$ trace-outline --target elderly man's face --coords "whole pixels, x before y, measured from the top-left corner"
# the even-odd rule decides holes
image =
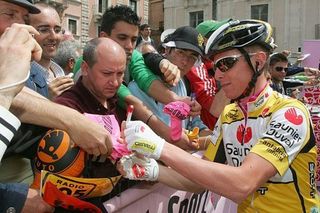
[[[28,23],[28,10],[17,5],[4,1],[2,1],[0,0],[0,35],[2,35],[4,33],[5,29],[9,27],[13,24],[16,23],[23,24]]]

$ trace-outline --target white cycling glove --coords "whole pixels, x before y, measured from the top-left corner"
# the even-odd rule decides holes
[[[127,144],[127,148],[130,150],[135,151],[145,156],[156,159],[159,159],[164,146],[165,140],[160,137],[151,130],[150,127],[141,121],[131,121],[127,123],[126,124],[126,129],[124,130],[125,140]]]
[[[158,164],[155,159],[143,157],[138,157],[134,152],[133,154],[127,155],[122,157],[119,162],[122,167],[124,172],[127,174],[123,177],[125,177],[131,180],[139,180],[156,181],[158,178],[159,172],[159,168]]]

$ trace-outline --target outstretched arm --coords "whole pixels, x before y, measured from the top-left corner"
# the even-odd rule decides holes
[[[271,177],[275,175],[278,170],[267,160],[254,153],[249,153],[246,157],[241,166],[237,167],[227,165],[208,161],[197,158],[182,150],[177,147],[165,142],[165,140],[161,138],[154,133],[146,126],[140,122],[129,122],[124,132],[125,138],[128,148],[148,157],[161,160],[165,165],[170,167],[183,176],[204,188],[226,197],[238,203],[240,203],[255,191]],[[158,179],[168,183],[166,178],[160,171]],[[189,184],[181,184],[185,186]],[[182,179],[177,182],[183,181]]]
[[[141,53],[135,50],[133,53],[133,55],[129,65],[130,74],[132,77],[136,82],[141,90],[153,97],[156,100],[164,104],[170,103],[170,102],[174,101],[179,100],[179,96],[178,96],[167,87],[146,65]],[[159,65],[157,61],[153,61],[157,64],[155,66],[159,67],[161,59],[159,62]],[[170,66],[165,63],[162,64],[163,67],[168,66]],[[181,78],[179,77],[178,81]],[[171,74],[167,74],[168,76]],[[176,79],[175,82],[177,82]],[[180,72],[179,75],[180,77]]]
[[[199,193],[203,191],[205,189],[204,188],[189,179],[188,179],[177,172],[171,168],[161,165],[159,165],[159,174],[158,181],[167,185],[173,188],[180,190],[187,191],[195,193]]]
[[[160,158],[164,163],[188,179],[193,181],[203,187],[216,193],[226,197],[238,203],[240,203],[256,190],[271,177],[275,175],[277,172],[276,168],[269,162],[256,154],[250,153],[240,167],[235,167],[223,164],[202,160],[190,155],[190,154],[183,151],[176,147],[166,143],[164,146],[164,150]],[[159,180],[163,179],[161,172],[160,174]]]
[[[125,97],[125,100],[128,106],[130,104],[134,106],[135,111],[134,109],[133,115],[135,118],[144,122],[148,125],[159,135],[164,138],[169,142],[173,142],[170,136],[170,131],[171,133],[170,127],[168,126],[159,119],[144,105],[142,101],[134,96],[130,94]],[[186,134],[182,134],[181,138],[179,141],[175,142],[175,145],[178,146],[183,149],[189,150],[193,148]]]
[[[73,141],[90,154],[98,155],[103,154],[110,154],[112,151],[112,142],[110,134],[101,126],[96,123],[91,121],[83,115],[75,110],[52,102],[40,96],[35,92],[25,87],[24,88],[21,93],[16,96],[12,103],[11,109],[13,113],[19,117],[22,122],[34,124],[51,128],[56,128],[64,130],[68,132]]]

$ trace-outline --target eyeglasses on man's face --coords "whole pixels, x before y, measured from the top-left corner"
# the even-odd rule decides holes
[[[199,55],[196,53],[190,52],[192,51],[187,51],[182,49],[174,48],[173,50],[179,58],[181,58],[185,59],[189,62],[193,64],[195,64],[199,59]]]
[[[52,32],[56,33],[54,34],[58,34],[62,33],[62,27],[60,26],[56,26],[52,27],[48,26],[40,26],[36,28],[39,33],[43,35],[46,35],[51,33]]]

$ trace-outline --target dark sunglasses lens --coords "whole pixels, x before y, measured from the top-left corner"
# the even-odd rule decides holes
[[[275,67],[275,70],[279,72],[281,72],[283,69],[285,73],[286,72],[288,71],[288,68],[280,67]]]
[[[215,67],[219,69],[221,72],[225,72],[232,68],[234,65],[238,60],[236,57],[230,57],[222,59],[217,62],[216,61]]]

